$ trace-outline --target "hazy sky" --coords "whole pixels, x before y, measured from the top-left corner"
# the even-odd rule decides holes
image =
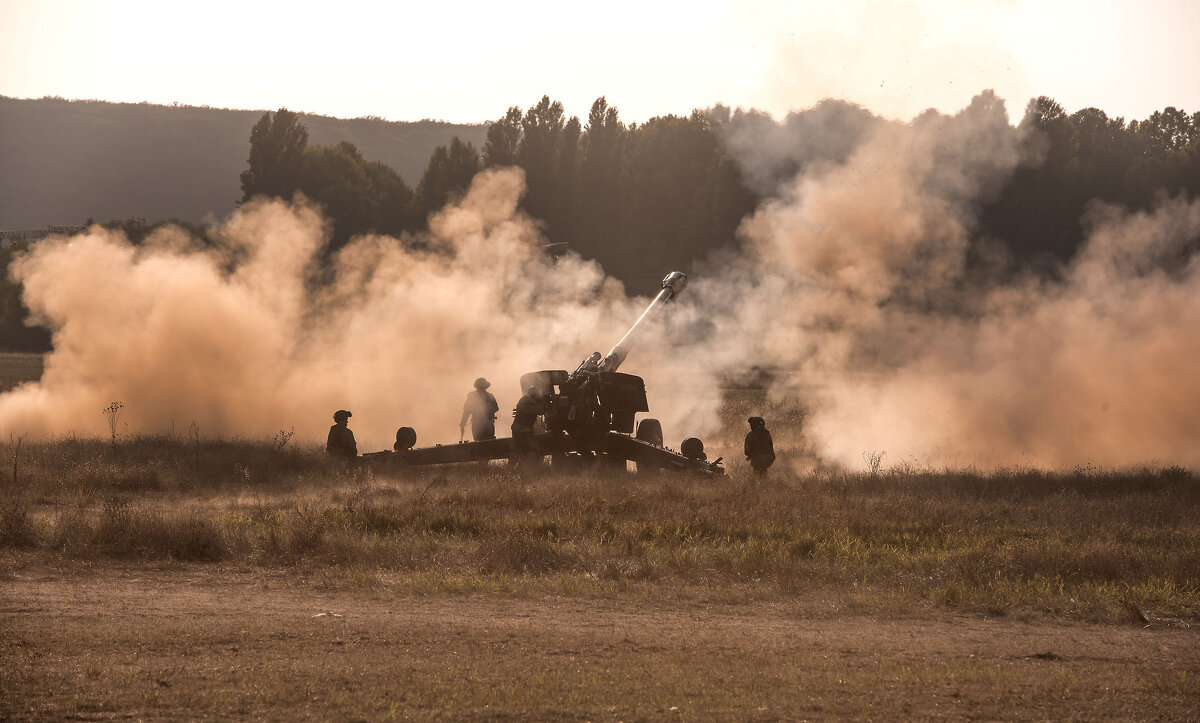
[[[906,119],[929,107],[954,112],[987,87],[1006,99],[1015,122],[1029,97],[1051,95],[1069,111],[1091,106],[1132,121],[1171,104],[1190,113],[1200,110],[1199,0],[1034,0],[791,2],[780,0],[710,0],[589,3],[461,0],[308,2],[88,0],[0,0],[0,95],[183,104],[252,109],[291,109],[343,117],[374,115],[393,120],[440,119],[482,123],[500,117],[508,106],[529,107],[545,94],[563,102],[569,115],[585,116],[593,99],[604,94],[628,122],[720,104],[767,110],[778,117],[827,97],[847,99],[884,115]]]

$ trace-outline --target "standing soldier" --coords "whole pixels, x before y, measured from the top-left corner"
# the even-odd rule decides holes
[[[511,426],[513,450],[513,460],[517,465],[537,457],[537,448],[534,438],[534,426],[538,416],[545,414],[539,390],[531,385],[519,400],[513,412],[513,421]]]
[[[335,423],[330,429],[327,439],[327,452],[332,456],[345,459],[352,459],[357,457],[357,447],[355,438],[352,431],[348,427],[348,420],[352,415],[350,411],[344,410],[339,410],[332,415]]]
[[[498,404],[494,396],[485,390],[490,386],[490,382],[482,377],[475,380],[474,384],[475,390],[467,394],[460,423],[460,437],[464,432],[469,419],[471,424],[473,440],[478,441],[495,439],[495,418],[499,408]]]
[[[745,437],[744,448],[745,455],[756,475],[760,477],[765,476],[767,470],[775,460],[772,437],[766,427],[764,418],[755,416],[748,419],[750,430]]]

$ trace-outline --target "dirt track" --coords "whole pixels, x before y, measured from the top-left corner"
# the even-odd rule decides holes
[[[1194,629],[1132,627],[939,615],[926,619],[878,619],[848,615],[806,619],[787,603],[731,606],[630,601],[477,597],[399,597],[367,592],[326,591],[253,573],[186,570],[123,570],[67,576],[59,572],[15,574],[0,584],[1,713],[6,717],[98,719],[204,717],[376,719],[394,717],[585,719],[786,719],[932,717],[1028,719],[1187,719],[1200,709],[1200,638]]]

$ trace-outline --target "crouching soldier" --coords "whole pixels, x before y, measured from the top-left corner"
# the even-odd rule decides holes
[[[339,410],[332,415],[335,423],[329,430],[326,452],[335,458],[351,460],[357,458],[357,444],[353,433],[348,427],[348,420],[352,415],[350,411],[344,410]]]
[[[513,412],[513,420],[511,428],[513,449],[512,462],[518,465],[536,460],[540,457],[534,437],[534,427],[539,416],[546,412],[538,388],[530,386],[519,400]]]
[[[764,476],[775,460],[772,437],[766,427],[764,418],[755,416],[748,419],[750,430],[745,437],[744,452],[756,476]]]

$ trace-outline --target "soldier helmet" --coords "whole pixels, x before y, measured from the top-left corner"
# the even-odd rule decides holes
[[[490,387],[490,382],[485,378],[481,377],[474,380],[474,388],[480,390],[484,390]]]
[[[352,416],[351,412],[347,410],[339,410],[334,413],[333,417],[334,421],[339,423],[346,420]]]
[[[541,392],[537,386],[531,386],[525,391],[526,395],[533,397],[540,397],[542,396]]]
[[[758,416],[748,417],[748,422],[752,430],[758,427],[765,427],[765,420],[761,417]]]

